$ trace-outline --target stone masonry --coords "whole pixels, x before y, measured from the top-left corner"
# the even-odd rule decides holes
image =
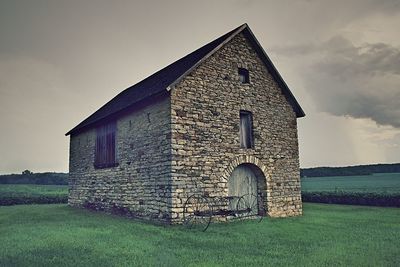
[[[169,221],[170,214],[169,209],[170,205],[170,168],[171,152],[170,145],[171,141],[170,126],[170,98],[164,97],[117,120],[117,146],[116,144],[118,167],[99,169],[94,168],[94,160],[96,133],[95,129],[89,130],[76,136],[72,135],[70,143],[69,205],[84,207],[116,213],[128,214],[133,216],[164,221]]]
[[[204,61],[167,92],[148,104],[125,113],[117,118],[117,152],[118,166],[109,168],[99,169],[93,167],[96,137],[95,127],[70,136],[70,152],[69,205],[132,215],[137,217],[170,223],[182,223],[183,204],[191,194],[196,193],[212,197],[228,195],[227,183],[233,170],[242,163],[251,164],[258,172],[259,180],[258,191],[262,197],[263,210],[270,216],[281,217],[300,215],[302,211],[296,114],[283,93],[245,36],[241,32]],[[254,148],[240,149],[239,132],[239,110],[251,111],[253,115]],[[244,85],[239,81],[238,70],[239,66],[248,69],[250,74],[250,83]]]
[[[210,57],[191,73],[171,91],[172,143],[172,218],[178,218],[183,209],[182,205],[187,196],[198,191],[215,196],[227,196],[227,180],[234,167],[242,163],[252,163],[262,170],[266,179],[265,198],[265,209],[270,216],[279,217],[300,215],[302,212],[296,115],[278,86],[244,36],[241,33]],[[254,149],[241,149],[239,144],[239,110],[251,111],[253,115]],[[238,67],[244,67],[250,71],[250,84],[241,84],[238,75]]]

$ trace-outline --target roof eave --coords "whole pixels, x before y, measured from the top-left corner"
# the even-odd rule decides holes
[[[145,104],[142,103],[148,103],[149,100],[155,97],[157,98],[160,97],[164,97],[168,95],[168,92],[164,91],[147,96],[139,101],[134,103],[129,106],[119,110],[118,111],[108,115],[102,117],[96,121],[87,125],[84,125],[82,128],[81,125],[85,120],[80,123],[65,134],[65,136],[71,135],[77,133],[79,133],[91,128],[92,126],[100,124],[109,118],[116,118],[122,115],[119,114],[123,114],[124,111],[134,108],[141,107]]]

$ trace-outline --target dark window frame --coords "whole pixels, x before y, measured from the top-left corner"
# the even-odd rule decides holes
[[[245,68],[238,68],[239,81],[243,84],[248,84],[250,83],[249,70]]]
[[[96,128],[95,156],[94,167],[97,168],[108,168],[118,166],[117,158],[116,154],[116,136],[117,132],[116,121],[112,121],[102,125]]]
[[[239,132],[240,148],[245,149],[249,149],[254,148],[253,120],[253,116],[252,112],[244,110],[240,110]]]

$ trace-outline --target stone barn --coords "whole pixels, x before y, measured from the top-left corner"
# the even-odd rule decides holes
[[[182,223],[184,204],[193,193],[210,198],[236,196],[252,194],[257,196],[258,214],[276,217],[296,216],[302,214],[297,127],[297,119],[306,115],[248,26],[244,24],[180,59],[120,93],[67,133],[70,137],[69,187],[69,205],[113,212],[124,213],[141,218],[168,223]]]

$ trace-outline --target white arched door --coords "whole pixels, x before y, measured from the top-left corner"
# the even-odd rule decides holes
[[[257,196],[257,178],[255,174],[248,165],[240,165],[234,169],[228,181],[228,195],[231,196],[241,197],[244,196],[245,198],[250,200],[251,197]],[[236,201],[231,201],[229,209],[234,210],[236,209]],[[255,211],[257,213],[259,212]]]

